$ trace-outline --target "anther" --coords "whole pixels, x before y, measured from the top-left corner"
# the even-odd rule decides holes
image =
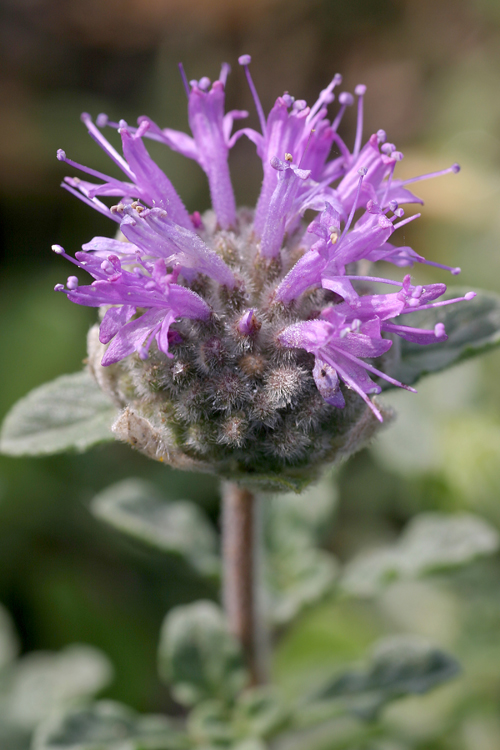
[[[109,120],[108,115],[104,113],[100,113],[97,117],[96,119],[96,123],[97,127],[102,128],[106,126],[108,124]]]
[[[366,92],[367,87],[363,84],[358,84],[355,88],[355,94],[358,96],[363,96]]]
[[[434,328],[434,332],[437,339],[440,339],[446,336],[445,329],[445,327],[443,323],[437,323]]]
[[[63,247],[57,244],[55,244],[51,246],[52,251],[53,251],[57,254],[64,254],[64,252],[65,252]]]
[[[351,93],[347,92],[343,92],[339,94],[338,99],[339,103],[344,106],[352,106],[354,103],[354,98]]]
[[[58,292],[60,291],[64,291],[64,285],[59,283],[60,284],[56,284],[54,288],[54,291]]]
[[[60,149],[58,149],[57,152],[57,159],[60,161],[65,161],[66,159],[66,154],[64,150]]]
[[[73,290],[77,288],[79,283],[77,277],[75,276],[69,276],[67,280],[67,288],[72,291]]]
[[[206,77],[203,77],[199,80],[198,85],[201,90],[206,91],[209,89],[211,82],[209,78],[205,76]]]
[[[465,294],[464,298],[466,301],[470,301],[477,296],[476,292],[472,291]]]
[[[293,162],[293,156],[289,153],[286,152],[284,157],[287,162]]]

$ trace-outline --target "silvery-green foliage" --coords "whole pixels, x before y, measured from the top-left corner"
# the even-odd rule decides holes
[[[411,580],[426,574],[467,564],[478,557],[495,553],[499,547],[499,536],[496,530],[484,519],[469,513],[449,514],[430,512],[419,515],[412,519],[399,539],[391,545],[362,553],[347,564],[342,577],[341,584],[346,591],[357,596],[372,596],[379,592],[389,583],[396,580]]]
[[[35,733],[32,750],[182,750],[188,747],[184,733],[176,727],[174,723],[163,716],[141,716],[125,706],[111,701],[100,701],[87,707],[71,709],[53,716],[41,725]]]
[[[91,508],[94,514],[99,518],[117,529],[130,535],[160,550],[182,556],[202,575],[217,575],[221,566],[216,552],[217,544],[215,530],[203,511],[194,503],[187,501],[170,501],[150,483],[140,479],[128,479],[108,487],[94,498]]]
[[[313,717],[324,712],[324,716],[350,712],[363,719],[373,720],[384,705],[393,700],[411,694],[423,694],[440,684],[456,676],[461,671],[458,663],[453,657],[419,637],[411,635],[399,635],[385,638],[377,643],[366,666],[349,670],[332,678],[310,696],[309,701],[304,702],[304,718],[310,710]]]
[[[85,645],[70,645],[58,653],[46,652],[31,652],[17,659],[17,637],[8,613],[0,606],[0,747],[4,750],[28,750],[35,727],[53,713],[86,702],[109,683],[112,677],[112,667],[106,656],[93,647]]]
[[[189,706],[211,698],[231,703],[248,682],[248,675],[244,666],[241,648],[235,637],[229,633],[223,613],[217,605],[208,601],[200,601],[193,604],[175,608],[167,615],[161,630],[159,649],[159,667],[161,676],[171,686],[173,695],[178,702]]]
[[[264,554],[265,602],[267,615],[271,623],[283,626],[304,609],[320,599],[333,589],[338,567],[334,555],[317,548],[331,522],[336,503],[336,488],[331,477],[325,477],[320,483],[298,495],[292,493],[265,498],[262,504],[264,519]]]
[[[101,442],[112,440],[111,426],[117,415],[116,408],[107,396],[102,393],[97,384],[87,371],[68,375],[64,375],[32,391],[15,405],[5,418],[0,439],[0,451],[5,454],[16,456],[29,456],[48,455],[71,450],[83,451]]]

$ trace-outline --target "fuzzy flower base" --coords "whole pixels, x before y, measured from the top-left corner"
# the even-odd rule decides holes
[[[372,397],[381,392],[381,383],[414,390],[391,377],[389,363],[400,339],[421,345],[444,342],[448,336],[441,322],[430,331],[405,325],[405,314],[453,303],[458,300],[435,301],[447,290],[445,284],[414,285],[408,273],[399,281],[367,275],[373,264],[382,260],[407,269],[418,263],[434,265],[409,247],[392,244],[392,234],[420,214],[403,219],[402,203],[422,203],[407,186],[418,180],[460,170],[459,165],[401,182],[393,174],[402,155],[381,129],[362,144],[364,85],[356,86],[358,121],[352,152],[336,132],[346,109],[356,101],[348,91],[338,94],[338,110],[331,121],[326,117],[342,79],[337,74],[312,106],[284,92],[266,118],[249,72],[250,56],[241,59],[260,121],[260,131],[245,127],[232,133],[234,123],[249,114],[241,111],[224,112],[225,88],[230,66],[224,64],[215,83],[206,78],[188,82],[181,67],[188,100],[188,117],[192,135],[160,127],[146,117],[139,118],[137,127],[82,115],[91,136],[126,177],[119,180],[73,161],[60,149],[58,159],[101,182],[97,183],[67,176],[62,186],[119,225],[118,239],[95,237],[71,258],[59,244],[53,250],[93,277],[92,283],[83,285],[75,275],[55,287],[74,303],[101,308],[101,324],[89,336],[89,363],[96,380],[123,410],[113,429],[117,436],[152,457],[180,468],[213,472],[225,478],[269,489],[300,489],[318,476],[320,468],[363,447],[386,416]],[[208,178],[213,211],[189,214],[170,180],[150,157],[144,142],[149,137],[198,162]],[[263,183],[255,210],[236,209],[228,162],[230,149],[242,135],[254,143],[263,168]],[[123,155],[103,136],[102,127],[118,129]],[[100,199],[108,197],[120,199],[110,207]],[[307,225],[303,218],[306,211],[316,216]]]
[[[112,429],[118,438],[131,444],[153,459],[164,461],[179,469],[209,472],[265,490],[299,490],[317,477],[324,466],[349,455],[366,444],[380,426],[379,420],[354,391],[345,390],[346,408],[338,409],[328,404],[320,394],[313,376],[314,356],[302,350],[275,347],[276,336],[293,320],[307,318],[335,296],[328,290],[319,290],[303,298],[292,314],[282,305],[269,307],[269,297],[288,269],[274,270],[275,283],[269,283],[269,269],[258,259],[258,247],[252,234],[252,214],[245,210],[239,210],[237,231],[218,231],[216,218],[212,211],[203,216],[203,238],[244,280],[250,295],[222,294],[219,286],[205,279],[196,288],[218,313],[209,323],[184,321],[176,327],[180,342],[170,344],[171,360],[153,344],[145,361],[136,354],[106,368],[99,365],[107,348],[99,342],[98,326],[91,328],[88,341],[90,369],[101,388],[124,410]],[[238,325],[249,304],[255,310],[250,335],[241,334]],[[299,250],[296,239],[291,242],[290,257],[294,257]]]

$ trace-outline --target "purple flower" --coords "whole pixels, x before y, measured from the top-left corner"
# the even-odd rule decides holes
[[[402,155],[380,129],[363,144],[364,85],[356,87],[358,121],[352,150],[336,132],[346,109],[356,101],[348,91],[339,93],[336,115],[327,118],[342,79],[336,74],[312,107],[286,93],[277,100],[266,118],[249,70],[250,56],[240,57],[256,106],[261,132],[247,127],[232,133],[235,121],[248,115],[239,109],[224,114],[225,88],[230,66],[223,64],[218,80],[188,80],[180,67],[188,99],[188,117],[192,135],[159,126],[146,117],[139,117],[137,128],[99,115],[95,125],[88,114],[81,116],[91,136],[124,174],[121,180],[71,161],[61,149],[57,157],[96,181],[67,176],[62,186],[117,223],[124,241],[96,236],[72,259],[57,245],[55,250],[94,278],[90,284],[81,284],[75,275],[56,288],[77,304],[104,308],[99,341],[108,346],[101,365],[116,364],[135,354],[146,360],[152,347],[175,361],[173,399],[179,392],[178,377],[189,369],[191,391],[172,407],[191,447],[193,423],[224,421],[216,444],[242,446],[248,438],[267,445],[268,431],[289,419],[306,432],[290,435],[294,460],[314,442],[310,432],[323,418],[324,403],[312,415],[308,387],[317,388],[327,405],[343,409],[350,390],[358,394],[380,420],[382,415],[369,397],[380,392],[379,379],[413,391],[372,363],[390,350],[395,336],[422,346],[447,340],[442,323],[429,330],[404,325],[404,314],[458,302],[454,300],[437,301],[446,290],[445,284],[414,285],[408,273],[401,282],[372,275],[360,275],[359,269],[382,260],[410,269],[415,262],[438,266],[408,247],[393,245],[393,234],[420,214],[405,217],[401,204],[422,203],[407,186],[422,179],[459,170],[458,166],[403,181],[393,177]],[[170,180],[149,156],[143,138],[155,139],[198,163],[207,175],[215,218],[190,215]],[[254,214],[236,209],[228,162],[230,149],[243,134],[254,143],[263,166],[263,183]],[[101,133],[105,124],[119,130],[122,154]],[[317,213],[307,227],[301,222],[306,209]],[[182,341],[183,360],[177,363],[175,345]],[[375,292],[375,283],[393,287],[386,293]],[[204,403],[209,412],[201,414],[197,404]],[[119,200],[109,207],[104,201],[109,197]],[[457,274],[460,269],[441,266]]]
[[[57,291],[65,291],[70,301],[87,306],[98,307],[110,305],[100,324],[100,341],[104,344],[111,342],[101,362],[103,366],[114,364],[136,351],[142,359],[146,359],[152,342],[155,338],[159,350],[171,357],[169,350],[169,338],[170,326],[180,317],[191,319],[208,320],[211,314],[210,308],[204,300],[194,292],[175,283],[178,273],[167,274],[164,260],[158,260],[153,264],[143,261],[137,256],[137,264],[132,271],[124,269],[122,260],[116,255],[109,253],[105,259],[89,253],[76,253],[76,260],[71,259],[60,246],[53,246],[57,254],[62,255],[93,276],[95,280],[91,285],[79,286],[77,277],[69,276],[66,290],[59,284]],[[136,319],[130,320],[141,309],[146,309]]]

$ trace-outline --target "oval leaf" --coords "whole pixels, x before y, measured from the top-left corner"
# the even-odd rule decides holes
[[[208,699],[232,701],[249,679],[244,666],[240,647],[236,640],[228,631],[223,613],[214,603],[207,601],[200,601],[190,605],[174,608],[167,616],[162,627],[159,650],[159,664],[161,676],[172,685],[172,692],[177,701],[186,705],[192,705]]]
[[[351,712],[367,720],[374,719],[382,707],[390,701],[411,694],[423,694],[438,685],[456,676],[461,671],[458,662],[450,655],[419,637],[408,635],[387,637],[375,645],[370,662],[365,669],[349,670],[326,683],[311,699],[312,704],[325,701],[340,701]]]
[[[55,710],[58,710],[94,695],[111,681],[113,669],[105,654],[90,646],[82,645],[70,645],[59,653],[33,652],[23,657],[16,663],[7,676],[5,707],[8,718],[15,726],[28,730],[33,728]]]
[[[0,452],[13,456],[37,456],[53,454],[70,450],[83,451],[98,443],[115,440],[110,427],[119,412],[109,399],[101,391],[89,373],[85,369],[83,372],[62,376],[32,391],[25,397],[16,403],[5,419],[0,437]]]
[[[125,706],[111,701],[101,701],[88,707],[72,709],[52,718],[37,729],[32,746],[33,750],[175,750],[186,747],[185,735],[173,728],[168,719],[162,716],[141,716]]]
[[[152,484],[139,479],[129,479],[113,485],[97,495],[92,502],[92,510],[96,516],[123,532],[127,533],[161,550],[183,556],[200,572],[205,575],[218,574],[219,560],[216,554],[217,541],[215,531],[201,509],[190,501],[169,501],[162,496]]]
[[[377,593],[388,583],[394,580],[410,580],[441,569],[451,568],[466,564],[478,557],[496,552],[499,546],[499,536],[496,530],[484,519],[469,513],[462,513],[454,515],[434,512],[421,514],[412,519],[397,542],[391,545],[359,555],[346,565],[342,583],[344,589],[357,596],[371,596]]]

